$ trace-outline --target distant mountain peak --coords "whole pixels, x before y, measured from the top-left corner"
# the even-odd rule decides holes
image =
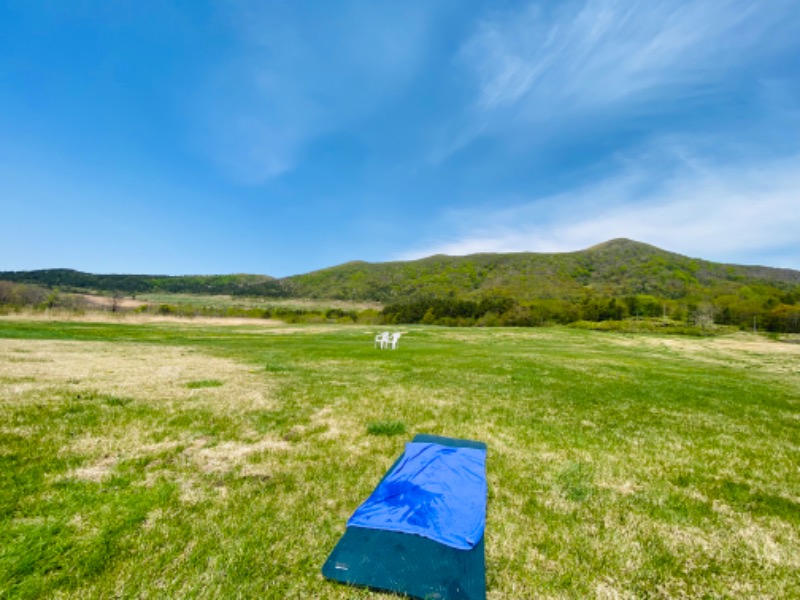
[[[588,248],[589,251],[637,247],[661,250],[655,246],[626,238],[615,238],[613,239],[599,243]]]

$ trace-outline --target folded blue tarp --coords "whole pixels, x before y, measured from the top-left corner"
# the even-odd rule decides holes
[[[443,446],[438,443],[406,443],[405,453],[365,502],[360,506],[349,520],[347,525],[419,535],[457,549],[470,550],[481,540],[485,525],[487,488],[485,474],[486,449]]]
[[[420,599],[437,598],[441,600],[485,600],[486,593],[484,529],[486,498],[485,463],[486,445],[481,442],[421,434],[413,438],[412,451],[403,453],[389,470],[364,506],[364,516],[369,523],[371,512],[366,509],[371,500],[388,499],[390,508],[397,505],[400,511],[389,511],[388,518],[380,518],[391,526],[404,521],[416,528],[429,530],[425,523],[440,523],[436,536],[469,544],[478,530],[481,538],[469,549],[463,550],[419,534],[354,525],[348,526],[321,569],[325,577],[342,583],[393,592]],[[451,507],[459,503],[465,506],[464,511],[455,510],[455,519],[460,525],[451,526],[444,510],[438,510],[431,518],[427,507]],[[432,445],[457,450],[469,449],[478,453],[416,452],[415,447]],[[401,482],[397,488],[379,492],[384,483],[394,480]],[[411,468],[413,456],[427,464],[420,469]]]

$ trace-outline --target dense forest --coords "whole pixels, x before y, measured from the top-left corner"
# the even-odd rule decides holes
[[[724,264],[690,258],[630,240],[613,240],[582,251],[567,253],[528,253],[482,254],[456,257],[436,256],[414,261],[379,263],[355,262],[280,280],[291,296],[391,302],[420,296],[478,298],[488,295],[507,295],[522,301],[559,298],[571,300],[582,299],[588,290],[597,295],[612,297],[641,294],[673,299],[686,298],[703,290],[714,294],[730,292],[747,285],[768,285],[785,291],[800,286],[800,271]]]
[[[380,319],[386,323],[422,323],[459,326],[535,326],[550,323],[598,322],[651,319],[704,326],[712,324],[800,333],[800,271],[751,266],[730,265],[690,258],[630,240],[615,240],[578,252],[550,254],[540,253],[482,254],[458,257],[436,256],[414,261],[382,263],[354,262],[310,273],[279,279],[258,275],[189,276],[95,275],[64,269],[21,272],[0,272],[0,304],[45,306],[54,302],[52,290],[130,295],[157,292],[241,296],[269,299],[297,298],[381,302],[384,306]],[[374,311],[369,311],[370,323],[375,321]],[[360,320],[356,313],[345,317]]]
[[[285,296],[286,292],[277,280],[268,276],[239,274],[229,275],[198,275],[176,276],[154,275],[128,275],[122,274],[98,275],[67,269],[48,269],[32,271],[16,271],[0,272],[0,281],[38,285],[50,288],[56,287],[66,292],[116,292],[128,295],[157,292],[265,297],[278,297]]]

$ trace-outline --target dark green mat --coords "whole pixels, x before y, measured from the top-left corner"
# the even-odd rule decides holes
[[[357,527],[348,527],[321,570],[325,577],[339,582],[426,599],[461,599],[476,600],[485,598],[485,559],[483,538],[471,551],[460,550],[417,535]],[[421,434],[414,437],[413,442],[434,443],[450,446],[487,449],[484,443]]]

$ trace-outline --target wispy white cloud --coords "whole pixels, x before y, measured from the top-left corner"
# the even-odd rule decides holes
[[[773,50],[786,44],[795,35],[800,19],[794,0],[776,0],[767,4],[750,0],[698,0],[687,2],[668,0],[629,1],[613,0],[582,0],[558,3],[551,9],[535,1],[520,11],[495,16],[481,22],[473,36],[462,48],[459,63],[474,75],[477,85],[477,104],[483,111],[523,105],[531,117],[550,118],[553,114],[648,101],[668,102],[700,92],[702,87],[716,85],[725,73],[766,57]]]
[[[461,48],[456,65],[473,85],[472,108],[451,120],[430,161],[435,166],[485,137],[514,161],[547,178],[551,163],[560,182],[566,180],[558,159],[548,162],[549,149],[577,155],[575,177],[592,183],[571,186],[558,193],[486,198],[482,205],[448,211],[438,223],[442,235],[401,257],[414,258],[437,253],[462,255],[479,252],[574,251],[616,237],[639,239],[680,253],[741,263],[762,256],[765,262],[800,268],[800,147],[796,73],[787,68],[795,60],[800,17],[795,0],[778,0],[768,5],[750,0],[567,0],[555,4],[533,1],[506,12],[495,12],[482,19]],[[537,183],[520,176],[518,185],[505,188],[520,190]]]
[[[585,135],[587,130],[602,128],[610,133],[661,127],[657,120],[665,115],[690,114],[755,93],[764,79],[770,79],[773,60],[796,53],[800,16],[795,0],[775,0],[768,5],[754,0],[568,0],[551,4],[535,0],[509,10],[491,12],[479,20],[456,56],[455,67],[471,85],[472,95],[463,112],[454,114],[427,154],[435,167],[482,138],[496,136],[513,142],[511,147],[526,148]]]
[[[348,128],[406,86],[423,59],[430,33],[431,10],[421,3],[407,2],[392,7],[352,1],[341,4],[318,7],[310,14],[296,5],[241,0],[220,3],[221,18],[231,25],[235,48],[209,76],[202,90],[203,103],[198,113],[201,146],[228,175],[242,183],[259,183],[293,168],[309,142],[320,136]]]
[[[729,262],[745,261],[747,256],[767,256],[774,266],[800,267],[800,154],[753,164],[742,162],[718,164],[695,155],[681,143],[661,141],[659,145],[667,150],[651,150],[634,159],[621,160],[618,171],[599,182],[553,196],[530,199],[500,211],[488,208],[452,211],[443,216],[441,230],[452,232],[449,237],[404,254],[401,258],[407,259],[439,254],[461,255],[482,252],[505,252],[526,251],[551,252],[574,251],[617,237],[631,238],[688,255]]]

